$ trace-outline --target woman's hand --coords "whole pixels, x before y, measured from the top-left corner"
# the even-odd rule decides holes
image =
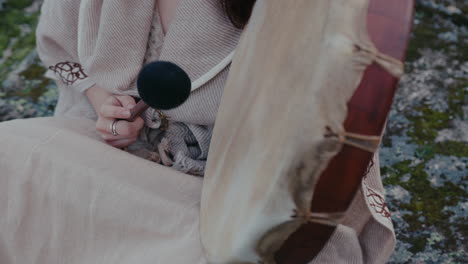
[[[142,127],[144,124],[143,118],[139,117],[132,122],[122,120],[116,121],[115,131],[119,134],[115,136],[112,133],[112,122],[117,119],[125,119],[130,117],[129,110],[136,105],[134,98],[130,96],[122,95],[113,95],[103,88],[96,84],[95,85],[86,90],[85,93],[93,107],[98,117],[96,124],[96,129],[104,140],[111,145],[115,147],[122,148],[127,146],[135,142]]]
[[[143,118],[139,117],[132,122],[129,122],[125,120],[118,120],[115,125],[115,130],[118,135],[112,135],[112,124],[115,119],[125,119],[131,117],[130,109],[136,105],[134,98],[126,95],[111,95],[102,103],[98,110],[98,119],[96,123],[96,129],[107,143],[118,148],[123,148],[135,142],[144,124]]]

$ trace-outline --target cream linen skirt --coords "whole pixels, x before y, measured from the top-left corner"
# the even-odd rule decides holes
[[[116,264],[120,263],[131,264],[200,264],[205,263],[199,236],[199,216],[202,178],[191,176],[137,157],[108,145],[100,139],[95,130],[95,123],[89,119],[48,117],[0,122],[0,264],[72,264],[83,263]]]

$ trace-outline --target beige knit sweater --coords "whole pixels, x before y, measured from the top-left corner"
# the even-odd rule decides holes
[[[145,121],[145,125],[141,132],[138,141],[126,148],[127,151],[141,157],[192,175],[200,176],[204,175],[207,157],[214,124],[202,125],[192,124],[170,120],[167,127],[163,129],[162,115],[171,117],[166,113],[153,109],[149,109],[142,115]],[[143,65],[158,60],[164,40],[164,36],[162,27],[162,23],[159,12],[156,7],[154,14],[148,40],[148,44]],[[133,92],[137,91],[136,83],[132,83],[129,92]]]
[[[49,70],[45,75],[56,80],[60,90],[60,95],[55,112],[55,116],[84,116],[95,120],[97,116],[83,92],[96,83],[115,94],[125,94],[138,97],[136,86],[136,77],[143,64],[160,59],[176,63],[188,73],[193,83],[191,96],[184,104],[174,109],[163,112],[169,119],[169,130],[162,133],[158,128],[160,124],[159,114],[153,109],[147,110],[143,115],[146,126],[142,131],[139,142],[128,148],[134,153],[184,172],[196,175],[203,175],[211,134],[232,55],[240,35],[240,31],[232,26],[216,0],[204,1],[182,1],[166,35],[163,35],[159,16],[154,0],[134,1],[88,0],[78,1],[45,0],[42,9],[42,16],[37,31],[37,49],[40,57]],[[143,147],[148,151],[140,151]]]

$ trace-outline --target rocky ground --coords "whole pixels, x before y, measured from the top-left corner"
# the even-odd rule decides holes
[[[380,153],[382,173],[398,241],[396,250],[391,259],[391,263],[468,263],[467,245],[468,229],[468,180],[468,0],[417,0],[413,32],[406,63],[406,74],[402,79],[390,115]],[[40,0],[0,0],[0,121],[21,118],[51,115],[57,99],[57,91],[53,82],[42,77],[45,70],[38,59],[34,47],[34,32],[39,13]]]
[[[418,1],[415,14],[413,34],[407,57],[406,74],[402,79],[390,115],[380,154],[381,160],[381,168],[387,193],[388,204],[393,213],[392,217],[396,230],[398,242],[396,250],[392,258],[392,263],[468,263],[467,247],[468,229],[468,203],[467,196],[468,180],[468,25],[468,1],[464,0],[448,1]]]
[[[38,59],[35,49],[35,27],[37,23],[41,1],[35,0],[0,0],[0,110],[0,121],[11,120],[9,119],[43,116],[47,116],[52,114],[58,95],[54,82],[43,77],[45,69]]]

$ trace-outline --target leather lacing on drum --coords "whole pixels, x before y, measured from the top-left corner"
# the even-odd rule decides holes
[[[327,127],[327,131],[324,137],[335,137],[342,143],[351,146],[373,153],[377,150],[380,143],[380,136],[369,135],[365,135],[361,134],[347,132],[345,131],[338,133],[332,131],[331,128]]]
[[[333,131],[331,127],[327,126],[324,136],[325,139],[333,138],[342,144],[354,147],[374,154],[378,149],[382,137],[375,135],[367,135],[343,131],[337,132]],[[373,57],[375,62],[392,75],[398,78],[404,73],[404,66],[402,62],[389,56],[379,52],[377,49],[355,44],[355,52],[364,52]],[[309,210],[295,210],[295,214],[291,217],[303,219],[304,222],[310,222],[327,225],[334,226],[338,225],[346,212],[321,213],[313,212]]]
[[[309,211],[304,212],[300,212],[296,210],[294,210],[294,214],[290,217],[300,219],[305,223],[309,222],[313,223],[317,223],[325,225],[334,226],[338,225],[340,221],[344,216],[344,212],[324,213],[317,213]]]
[[[376,48],[367,47],[363,45],[355,44],[354,47],[355,52],[362,53],[366,53],[366,57],[368,56],[374,59],[372,60],[392,75],[397,78],[401,77],[404,72],[404,64],[400,61],[392,57],[387,55],[380,52]]]
[[[335,131],[330,127],[325,127],[324,140],[314,147],[318,149],[318,152],[302,153],[299,157],[299,162],[295,164],[290,172],[291,186],[290,188],[296,208],[291,216],[291,220],[285,222],[271,229],[262,236],[257,245],[256,251],[262,260],[258,263],[276,263],[274,259],[274,254],[282,245],[291,234],[304,224],[309,223],[316,223],[329,226],[336,226],[342,222],[345,212],[311,212],[311,207],[313,192],[319,176],[326,168],[329,160],[338,153],[343,145],[348,145],[354,147],[373,153],[377,151],[381,138],[376,135],[366,135],[344,131]],[[372,46],[367,47],[356,44],[354,47],[354,51],[361,54],[356,57],[358,65],[374,62],[375,62],[392,75],[399,78],[403,73],[403,63],[387,55],[381,53]],[[316,161],[314,165],[306,165],[306,162]]]
[[[334,137],[343,144],[358,148],[362,150],[367,151],[371,153],[375,153],[378,149],[380,142],[380,136],[366,135],[354,133],[346,132],[336,133],[332,131],[330,127],[326,127],[326,132],[324,136],[326,138]],[[335,226],[339,224],[344,216],[345,212],[322,213],[318,213],[309,211],[301,212],[294,210],[294,214],[290,217],[303,219],[304,222],[311,222],[331,226]],[[370,170],[374,164],[372,158],[366,171],[365,176],[370,172]]]

